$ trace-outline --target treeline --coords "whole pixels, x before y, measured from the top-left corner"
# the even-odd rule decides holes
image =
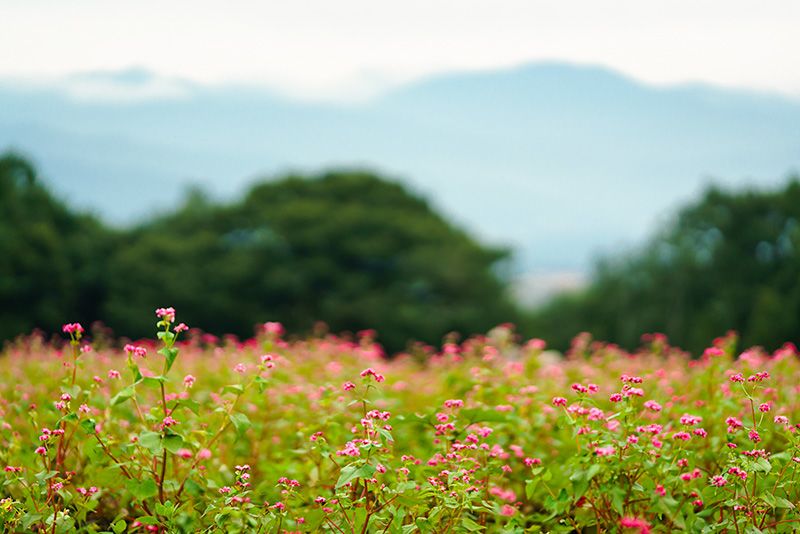
[[[659,332],[666,334],[673,343],[697,353],[702,351],[709,339],[735,329],[740,334],[740,348],[758,345],[773,350],[789,340],[800,346],[800,184],[795,176],[782,187],[772,190],[728,190],[712,187],[697,201],[678,212],[672,222],[643,246],[627,254],[605,258],[596,267],[590,286],[582,292],[561,296],[534,314],[530,327],[545,334],[555,346],[566,347],[577,331],[588,331],[597,339],[613,341],[629,348],[639,346],[642,333]]]
[[[795,177],[778,189],[736,191],[711,188],[696,202],[679,211],[670,223],[640,248],[599,261],[587,289],[561,296],[534,312],[521,312],[508,295],[508,283],[500,274],[509,252],[483,246],[442,218],[423,200],[399,185],[368,173],[335,172],[312,176],[291,176],[254,185],[238,202],[217,203],[194,191],[172,212],[126,230],[111,229],[96,218],[71,210],[46,190],[29,161],[8,153],[0,161],[0,342],[39,328],[54,333],[64,321],[103,322],[117,335],[134,338],[152,335],[154,308],[167,305],[179,308],[181,320],[214,334],[252,335],[255,323],[280,320],[291,333],[308,334],[322,321],[334,332],[375,329],[389,351],[402,350],[411,339],[437,344],[449,332],[481,333],[504,321],[517,323],[521,335],[543,337],[551,347],[564,350],[579,331],[633,350],[645,332],[663,332],[676,344],[699,354],[709,339],[735,329],[741,334],[741,346],[761,345],[772,350],[787,340],[800,344],[800,184]]]
[[[215,203],[196,192],[187,196],[184,204],[168,214],[129,229],[115,231],[93,217],[74,212],[49,193],[28,161],[10,153],[0,159],[0,339],[9,339],[37,328],[54,333],[64,321],[103,322],[118,335],[134,338],[153,335],[153,309],[167,305],[178,308],[181,321],[215,334],[253,335],[254,324],[270,320],[282,321],[291,333],[309,333],[320,320],[335,332],[375,329],[388,350],[401,350],[410,339],[437,343],[449,332],[478,333],[506,321],[519,322],[520,314],[507,295],[506,284],[496,272],[509,252],[482,246],[434,212],[428,204],[399,185],[367,173],[337,172],[308,177],[291,176],[254,185],[241,200],[228,204]]]

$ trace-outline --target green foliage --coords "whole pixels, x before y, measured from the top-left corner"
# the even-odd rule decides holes
[[[119,349],[98,347],[85,353],[81,327],[70,329],[71,359],[57,342],[13,348],[0,355],[7,364],[0,368],[0,397],[6,402],[0,416],[0,519],[4,532],[132,532],[148,524],[160,532],[428,533],[619,532],[795,532],[800,521],[798,475],[800,467],[799,405],[796,401],[797,352],[788,348],[774,355],[755,348],[739,359],[730,339],[717,340],[702,359],[694,360],[681,350],[654,344],[633,354],[600,342],[585,349],[583,358],[555,358],[540,345],[514,338],[507,326],[457,344],[422,349],[424,358],[367,359],[376,347],[367,340],[358,346],[339,336],[290,340],[277,345],[266,331],[247,346],[208,347],[196,340],[175,345],[181,331],[170,308],[160,311],[159,341],[143,340],[125,349],[129,369],[139,365],[144,376],[163,369],[155,381],[134,373],[126,380],[107,369],[125,358]],[[158,347],[179,347],[171,371]],[[132,392],[128,402],[113,404],[112,399],[126,389]]]
[[[399,185],[367,173],[338,172],[309,177],[298,176],[257,184],[241,200],[226,204],[212,203],[196,192],[188,196],[185,204],[175,211],[128,230],[112,232],[90,217],[75,215],[49,195],[36,179],[33,167],[23,159],[9,154],[0,160],[0,207],[5,215],[0,222],[0,303],[0,339],[7,339],[36,327],[54,331],[65,316],[88,324],[101,317],[116,331],[135,338],[149,335],[151,324],[147,318],[156,305],[167,302],[181,309],[187,324],[214,333],[250,336],[257,321],[280,320],[292,332],[308,332],[321,320],[337,331],[356,331],[374,327],[389,350],[401,350],[411,338],[435,343],[450,331],[469,333],[484,331],[499,323],[519,319],[495,268],[508,252],[485,248],[434,212],[428,204]]]
[[[31,164],[18,155],[8,154],[0,158],[0,276],[0,339],[8,339],[36,328],[55,332],[65,317],[97,317],[99,304],[104,294],[104,280],[101,260],[106,255],[109,232],[92,217],[72,213],[61,203],[54,199],[40,183]]]
[[[642,248],[620,257],[606,258],[597,267],[592,284],[583,292],[559,298],[539,311],[533,321],[535,328],[557,347],[565,348],[576,331],[588,331],[596,338],[617,342],[627,347],[636,347],[641,332],[663,332],[676,344],[698,353],[703,349],[707,340],[733,329],[739,332],[744,346],[759,345],[775,349],[785,341],[800,342],[800,185],[796,178],[779,190],[734,192],[712,188],[697,202],[681,210],[671,224]]]

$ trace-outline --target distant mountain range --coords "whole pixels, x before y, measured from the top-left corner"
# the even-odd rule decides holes
[[[206,87],[157,77],[143,70],[84,74],[44,87],[0,82],[0,148],[16,148],[32,156],[53,189],[75,205],[91,209],[113,223],[127,223],[167,208],[179,200],[187,184],[198,184],[218,198],[232,198],[254,180],[289,170],[317,170],[330,167],[368,167],[405,182],[482,240],[514,247],[517,272],[585,271],[595,253],[639,241],[680,203],[691,199],[709,181],[728,184],[775,184],[800,167],[800,99],[697,85],[650,87],[605,69],[557,64],[534,64],[507,70],[442,75],[395,89],[369,101],[353,104],[310,103],[289,99],[260,88],[237,86]]]

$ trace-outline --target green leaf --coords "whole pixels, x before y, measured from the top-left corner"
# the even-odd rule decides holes
[[[767,473],[771,471],[772,467],[770,462],[764,458],[757,458],[754,463],[754,466],[753,470],[757,472],[763,472]]]
[[[591,479],[595,476],[602,470],[602,465],[598,464],[592,464],[586,471],[584,477],[587,482],[592,480]]]
[[[468,517],[464,516],[461,521],[461,526],[468,531],[475,532],[483,530],[485,528],[480,525]]]
[[[496,410],[476,408],[469,409],[465,409],[460,412],[459,416],[466,419],[472,423],[483,422],[503,422],[508,421],[509,417],[506,413],[496,411]]]
[[[174,514],[174,505],[168,499],[164,504],[156,503],[155,508],[155,512],[160,515],[170,517]]]
[[[152,516],[141,516],[136,519],[140,522],[140,523],[148,525],[158,525],[159,521],[156,517]]]
[[[157,352],[161,355],[165,357],[166,363],[166,368],[165,373],[169,371],[178,355],[178,349],[172,348],[163,347]]]
[[[411,490],[416,490],[417,483],[413,481],[406,481],[398,484],[395,489],[399,493]]]
[[[260,393],[264,392],[267,386],[268,382],[269,381],[259,375],[257,375],[254,380]]]
[[[85,419],[80,422],[80,425],[84,432],[92,435],[96,433],[95,426],[96,428],[96,420],[89,418],[91,419]]]
[[[143,447],[147,449],[154,454],[159,454],[162,450],[162,439],[160,434],[152,431],[145,431],[140,433],[138,443]]]
[[[526,496],[529,500],[533,498],[535,491],[540,479],[532,479],[526,480],[525,489]]]
[[[203,492],[203,488],[192,479],[190,478],[185,481],[185,490],[187,494],[194,496],[200,496]]]
[[[377,428],[377,431],[382,438],[387,442],[394,442],[394,440],[392,434],[387,430],[383,428]]]
[[[58,425],[62,422],[73,422],[78,421],[79,417],[78,417],[77,413],[72,412],[67,414],[62,417],[57,421],[57,425]]]
[[[240,384],[233,384],[224,386],[222,392],[225,393],[233,393],[237,395],[240,395],[244,393],[244,387]]]
[[[157,338],[163,342],[167,345],[171,344],[175,338],[175,334],[171,332],[167,331],[159,331],[157,334]]]
[[[140,380],[143,384],[153,386],[159,386],[162,384],[167,382],[169,380],[163,376],[154,376],[152,377],[144,377]]]
[[[341,469],[340,475],[336,483],[336,488],[338,488],[357,478],[362,478],[371,477],[376,471],[375,467],[369,464],[366,464],[359,466],[355,464],[350,464]]]
[[[117,393],[110,401],[112,406],[120,404],[131,398],[135,395],[135,390],[133,385],[129,385]]]
[[[146,478],[140,481],[136,480],[129,480],[127,483],[127,487],[134,497],[139,500],[144,500],[156,496],[158,493],[158,488],[154,480],[150,478]],[[140,517],[139,522],[144,522]]]
[[[251,427],[251,423],[249,419],[245,414],[241,413],[235,413],[230,415],[230,420],[234,427],[238,435],[242,435]]]
[[[116,522],[112,524],[111,528],[115,534],[120,534],[125,531],[127,527],[126,522],[121,519]]]
[[[173,454],[177,453],[178,450],[183,447],[184,443],[184,439],[179,435],[175,434],[171,434],[163,437],[163,447]]]
[[[134,383],[138,383],[142,380],[143,376],[140,370],[138,365],[132,362],[129,366],[129,370],[130,369],[133,375],[134,381]]]
[[[21,525],[24,530],[29,530],[31,526],[34,523],[42,519],[42,515],[37,513],[35,514],[31,513],[27,513],[22,517],[21,521]]]

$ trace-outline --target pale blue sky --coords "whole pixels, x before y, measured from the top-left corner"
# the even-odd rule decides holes
[[[797,29],[800,25],[800,3],[795,0],[729,1],[685,0],[543,1],[529,0],[404,0],[400,2],[349,0],[313,0],[290,2],[238,1],[221,2],[191,1],[27,0],[23,2],[0,0],[3,28],[0,39],[0,77],[46,82],[77,72],[143,67],[165,77],[176,77],[202,83],[258,83],[299,97],[346,98],[365,96],[392,85],[443,71],[498,68],[536,60],[553,60],[604,65],[649,83],[666,84],[694,81],[800,95],[800,48],[797,44]]]

